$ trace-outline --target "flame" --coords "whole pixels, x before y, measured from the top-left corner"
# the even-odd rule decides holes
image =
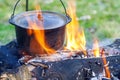
[[[37,16],[39,20],[42,19],[40,20],[44,19],[42,17],[42,13],[41,12],[37,12]],[[36,12],[38,10],[41,10],[40,6],[37,4],[35,8],[36,8]]]
[[[27,18],[28,22],[28,27],[32,28],[27,30],[29,31],[27,31],[29,36],[32,36],[34,38],[31,38],[30,45],[30,50],[34,52],[34,54],[38,54],[38,52],[41,56],[41,54],[45,54],[45,52],[48,56],[49,55],[55,52],[55,50],[49,47],[45,39],[45,32],[44,28],[43,21],[42,13],[39,11],[37,10],[40,10],[40,6],[38,4],[36,7],[36,13],[37,11],[36,16],[38,20],[34,21],[36,20],[31,20],[29,16],[29,18]]]
[[[104,66],[105,73],[105,77],[109,78],[110,80],[111,76],[110,71],[108,65],[107,66],[107,62],[104,52],[105,54],[104,50],[104,48],[101,53]]]
[[[108,65],[107,66],[107,62],[104,52],[105,54],[104,50],[103,48],[101,54],[104,66],[105,73],[105,77],[109,78],[110,80],[111,76],[110,71]],[[93,48],[93,52],[95,57],[100,57],[100,53],[98,40],[96,38],[94,39]]]
[[[94,41],[93,46],[93,52],[95,57],[100,57],[100,53],[98,40],[96,39],[94,39],[93,43]]]
[[[78,50],[85,51],[86,50],[85,45],[86,47],[86,42],[85,38],[84,31],[81,27],[80,29],[79,23],[77,19],[76,12],[75,0],[70,0],[72,1],[68,2],[68,14],[72,19],[72,21],[67,25],[66,34],[67,37],[65,38],[67,38],[66,43],[66,49],[73,51]],[[85,54],[87,53],[85,52],[84,52]]]

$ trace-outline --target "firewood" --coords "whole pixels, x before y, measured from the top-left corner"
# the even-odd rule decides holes
[[[21,66],[17,69],[10,70],[5,72],[0,76],[0,80],[31,80],[31,74],[27,67],[28,66],[22,65],[24,66]]]

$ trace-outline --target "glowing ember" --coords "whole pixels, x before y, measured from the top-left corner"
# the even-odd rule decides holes
[[[104,48],[101,53],[102,55],[103,64],[104,64],[105,76],[106,77],[110,79],[111,77],[110,71],[108,66],[107,61],[105,55]]]
[[[54,53],[56,51],[54,49],[50,48],[47,44],[46,40],[45,39],[45,32],[44,28],[43,23],[42,13],[39,11],[37,11],[36,16],[36,18],[39,20],[34,21],[36,20],[33,21],[32,19],[28,18],[27,17],[28,22],[28,26],[32,29],[28,29],[28,33],[29,35],[34,37],[34,39],[31,39],[30,46],[30,50],[35,52],[33,53],[36,54],[41,54],[39,55],[44,54],[45,54],[49,55]],[[40,10],[40,8],[37,4],[36,9],[39,10]],[[39,43],[39,47],[38,45]]]
[[[93,48],[93,52],[95,57],[100,57],[99,44],[97,39],[94,39]]]
[[[103,48],[101,54],[104,66],[105,73],[105,77],[110,79],[111,77],[109,69],[105,55],[105,52]],[[93,50],[94,56],[96,57],[100,57],[100,53],[98,40],[96,39],[94,39]]]
[[[83,29],[79,27],[79,22],[77,21],[76,10],[75,0],[70,0],[72,1],[68,2],[68,13],[69,15],[72,19],[71,23],[67,25],[66,33],[67,37],[66,44],[66,49],[73,51],[75,51],[79,50],[84,51],[85,55],[86,54],[85,50],[86,51],[85,45],[86,46],[85,36],[84,33]]]

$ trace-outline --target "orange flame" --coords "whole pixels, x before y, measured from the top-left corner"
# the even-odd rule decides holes
[[[70,0],[72,1],[68,2],[68,13],[69,15],[72,19],[71,23],[67,25],[66,33],[67,37],[66,46],[67,49],[72,51],[75,50],[73,51],[78,50],[84,51],[87,49],[85,48],[86,44],[85,37],[83,29],[79,27],[79,23],[77,19],[76,12],[75,0]],[[85,53],[86,55],[86,52]]]
[[[37,12],[36,15],[36,16],[38,20],[35,21],[34,19],[34,21],[29,18],[31,17],[27,18],[28,22],[28,27],[31,29],[28,29],[28,35],[32,37],[30,43],[30,51],[31,51],[35,54],[40,54],[38,55],[45,54],[49,55],[55,52],[55,50],[49,47],[45,39],[45,32],[44,28],[43,21],[42,13],[39,11],[35,11]],[[40,10],[40,6],[37,5],[36,8],[36,10]]]
[[[99,44],[97,39],[94,39],[93,43],[94,41],[93,46],[93,52],[95,57],[100,57]]]
[[[104,52],[105,54],[104,50],[104,48],[101,53],[102,55],[103,64],[104,64],[105,76],[110,79],[111,77],[110,71],[108,65],[107,66],[107,62]]]
[[[104,48],[101,53],[104,66],[105,73],[105,77],[109,78],[110,80],[111,77],[109,68],[107,64],[107,62],[104,52],[105,54],[104,50]],[[93,50],[94,56],[96,57],[100,57],[100,53],[98,41],[97,39],[94,39]]]

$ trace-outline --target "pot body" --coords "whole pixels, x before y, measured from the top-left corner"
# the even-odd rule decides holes
[[[46,54],[46,52],[42,50],[42,48],[36,40],[34,35],[28,35],[28,29],[23,28],[19,26],[15,26],[16,32],[17,43],[18,43],[20,49],[21,49],[26,52],[30,55],[42,54]],[[47,41],[45,41],[50,48],[56,50],[61,49],[63,46],[65,38],[65,28],[67,27],[63,26],[62,27],[54,29],[46,30],[45,31],[45,40]],[[38,36],[41,37],[41,35]]]
[[[27,12],[26,12],[16,15],[9,20],[9,22],[15,26],[16,30],[16,36],[19,48],[27,52],[28,54],[32,55],[41,54],[39,55],[44,54],[46,54],[46,51],[44,51],[43,47],[41,47],[36,39],[34,34],[29,35],[28,32],[29,30],[36,31],[44,30],[45,40],[44,38],[46,45],[48,45],[50,49],[52,49],[57,50],[62,48],[64,43],[65,37],[65,30],[66,26],[71,20],[72,19],[68,16],[66,16],[62,14],[54,12],[46,11],[29,11]],[[32,20],[33,20],[33,23],[35,20],[38,25],[42,20],[38,19],[37,13],[42,13],[43,18],[43,24],[44,29],[34,29],[30,27],[32,25],[30,25],[28,20],[26,19],[28,18]],[[43,37],[40,34],[39,33],[39,39]]]

